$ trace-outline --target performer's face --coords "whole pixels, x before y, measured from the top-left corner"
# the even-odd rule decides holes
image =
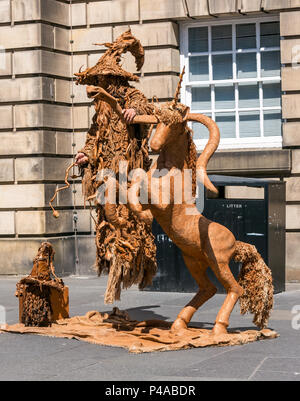
[[[109,79],[108,81],[107,76],[99,75],[97,78],[97,86],[102,87],[100,88],[106,89],[109,84]]]
[[[102,76],[104,75],[98,75],[97,80],[98,81],[97,86],[98,86],[106,90],[111,85],[118,85],[119,82],[118,77],[116,77],[112,75],[108,75]]]

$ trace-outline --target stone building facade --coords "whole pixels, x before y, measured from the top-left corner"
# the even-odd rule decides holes
[[[85,274],[90,272],[94,261],[93,226],[89,210],[84,210],[79,181],[70,190],[60,194],[57,203],[61,216],[58,220],[53,219],[48,203],[56,187],[63,184],[64,171],[77,149],[81,148],[93,114],[93,109],[85,94],[85,88],[74,85],[72,78],[81,66],[93,66],[104,51],[104,47],[93,43],[111,42],[130,26],[134,34],[141,40],[146,52],[146,61],[141,74],[140,87],[150,100],[155,95],[162,102],[173,98],[180,71],[185,62],[184,35],[188,28],[220,25],[263,24],[267,21],[277,21],[280,26],[280,73],[276,78],[282,85],[277,114],[282,112],[282,134],[277,142],[262,145],[254,140],[251,146],[238,141],[231,147],[230,143],[221,148],[209,165],[210,172],[224,174],[279,178],[287,181],[287,259],[287,280],[300,280],[300,68],[300,0],[66,0],[0,0],[0,250],[0,274],[28,273],[39,243],[48,237],[57,249],[56,264],[58,272],[65,274]],[[132,59],[125,59],[125,68],[135,70]],[[189,89],[185,86],[182,95],[185,101],[189,99]],[[266,111],[262,104],[261,114]],[[239,57],[237,50],[234,57]]]

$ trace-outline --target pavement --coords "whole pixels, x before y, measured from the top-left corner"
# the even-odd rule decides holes
[[[235,347],[214,347],[135,355],[124,349],[94,345],[75,340],[59,339],[29,335],[7,334],[0,334],[0,381],[42,381],[82,381],[86,380],[99,381],[239,381],[300,381],[300,284],[289,284],[287,292],[275,295],[275,306],[269,326],[280,334],[279,339],[262,341]],[[140,292],[135,287],[122,293],[122,301],[115,304],[122,310],[127,310],[132,318],[139,320],[156,319],[174,320],[182,307],[191,299],[194,294],[150,292],[146,291]],[[106,286],[106,278],[88,277],[67,277],[64,282],[70,287],[70,316],[83,315],[89,310],[112,311],[112,306],[103,305],[103,297]],[[0,304],[6,308],[7,324],[13,324],[18,322],[18,300],[14,297],[15,287],[18,277],[0,277]],[[193,325],[205,328],[211,328],[217,313],[224,299],[224,295],[216,295],[196,313],[192,321]],[[231,319],[231,329],[254,329],[251,316],[241,316],[236,306]]]

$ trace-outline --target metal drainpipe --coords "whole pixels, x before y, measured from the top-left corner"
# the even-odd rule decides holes
[[[70,36],[71,58],[71,72],[72,76],[71,85],[71,108],[72,130],[72,147],[73,161],[75,161],[75,145],[76,147],[75,138],[74,115],[74,78],[73,74],[74,64],[73,39],[73,31],[72,10],[73,0],[70,0],[70,31],[71,35]],[[76,186],[74,180],[72,186],[73,198],[73,226],[74,230],[75,252],[75,273],[79,275],[79,258],[78,237],[78,229],[77,225],[78,221],[78,214],[76,208]],[[73,173],[74,175],[74,168]]]

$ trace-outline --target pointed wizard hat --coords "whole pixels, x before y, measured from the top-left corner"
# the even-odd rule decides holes
[[[76,84],[87,85],[95,85],[95,78],[100,75],[107,76],[115,76],[122,77],[130,81],[140,81],[137,76],[126,71],[120,66],[121,56],[129,51],[135,58],[137,68],[138,72],[142,67],[144,63],[144,50],[141,42],[132,35],[131,30],[128,30],[112,43],[103,43],[108,49],[95,66],[87,69],[86,70],[75,74],[77,78]]]

